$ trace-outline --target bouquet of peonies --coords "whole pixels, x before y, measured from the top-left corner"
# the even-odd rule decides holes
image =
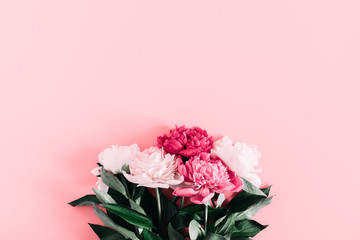
[[[91,172],[98,178],[97,189],[93,189],[95,194],[85,196],[68,204],[75,206],[93,206],[95,212],[105,226],[89,224],[93,230],[101,240],[129,239],[158,240],[164,239],[175,240],[188,239],[195,240],[202,239],[227,240],[240,239],[245,240],[253,237],[266,227],[251,219],[257,211],[271,202],[272,197],[269,197],[270,187],[260,189],[260,179],[255,168],[258,164],[260,154],[255,147],[250,147],[243,143],[234,142],[227,137],[216,141],[204,130],[198,127],[188,128],[183,126],[170,130],[170,135],[158,136],[158,146],[141,151],[136,143],[130,146],[113,146],[100,153],[98,167]]]

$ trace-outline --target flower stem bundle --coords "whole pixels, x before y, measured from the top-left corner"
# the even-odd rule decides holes
[[[105,225],[89,224],[99,239],[133,239],[144,240],[163,239],[174,240],[189,239],[193,240],[208,239],[250,239],[267,227],[251,219],[262,208],[270,204],[273,197],[269,197],[270,187],[260,188],[260,179],[257,174],[259,170],[254,167],[258,165],[260,154],[255,147],[250,147],[243,143],[234,142],[227,137],[215,141],[206,131],[198,127],[188,128],[181,126],[171,130],[169,135],[158,136],[158,146],[149,148],[141,151],[137,144],[129,146],[112,146],[99,154],[99,167],[91,171],[98,178],[97,187],[92,194],[87,195],[68,204],[75,206],[93,206],[95,213]]]

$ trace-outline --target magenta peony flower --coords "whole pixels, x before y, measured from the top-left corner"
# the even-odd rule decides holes
[[[168,153],[181,155],[185,157],[191,157],[196,155],[202,152],[209,152],[212,148],[213,142],[213,138],[208,136],[207,132],[199,127],[187,128],[185,126],[177,127],[170,130],[170,136],[164,135],[158,137],[158,146],[163,148]]]
[[[184,197],[191,197],[190,201],[196,204],[202,204],[209,201],[216,193],[237,192],[241,190],[243,186],[241,179],[232,171],[224,165],[223,161],[219,158],[211,158],[210,153],[201,153],[200,155],[192,157],[184,164],[182,160],[179,159],[178,167],[178,171],[184,178],[184,187],[177,187],[172,195]]]

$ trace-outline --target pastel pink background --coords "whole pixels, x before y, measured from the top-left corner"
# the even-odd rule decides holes
[[[1,114],[0,135],[2,179],[0,227],[1,239],[76,240],[97,239],[86,223],[99,223],[91,208],[72,208],[66,203],[90,192],[96,180],[90,173],[96,162],[98,153],[112,144],[126,145],[137,142],[144,148],[155,144],[157,135],[164,133],[175,124],[197,125],[207,129],[209,133],[218,137],[225,134],[236,140],[258,145],[261,152],[262,181],[266,184],[273,184],[274,203],[260,212],[255,219],[271,226],[254,239],[260,240],[359,239],[359,194],[360,76],[360,1],[347,0],[197,1],[97,1],[93,0],[33,1],[1,0],[0,5],[0,98]]]

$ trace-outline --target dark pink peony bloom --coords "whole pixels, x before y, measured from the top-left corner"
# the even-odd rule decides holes
[[[224,165],[223,161],[219,158],[211,158],[210,153],[201,153],[200,155],[192,157],[184,164],[182,160],[178,159],[178,171],[184,178],[184,187],[177,187],[172,195],[184,197],[191,197],[190,201],[196,204],[202,204],[209,201],[216,193],[238,192],[243,188],[243,184],[240,178],[236,176],[236,174]]]
[[[202,152],[208,152],[212,149],[213,143],[213,138],[208,136],[207,132],[199,127],[187,128],[185,126],[181,126],[170,130],[170,136],[164,135],[158,137],[158,146],[163,148],[168,153],[181,155],[185,157],[191,157],[196,155]]]

